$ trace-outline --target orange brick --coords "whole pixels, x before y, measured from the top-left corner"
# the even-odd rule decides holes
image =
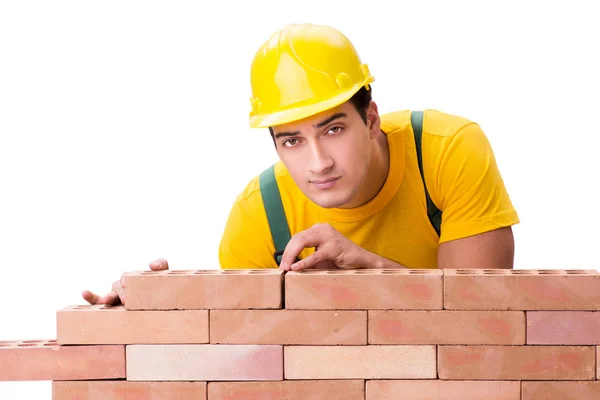
[[[596,358],[595,347],[589,346],[438,346],[438,360],[439,378],[449,380],[491,379],[496,380],[580,380],[595,379]]]
[[[600,310],[600,273],[594,270],[472,270],[444,270],[444,308],[458,310]]]
[[[129,310],[163,310],[186,309],[273,309],[282,308],[283,277],[285,271],[277,269],[263,269],[259,270],[188,270],[142,271],[124,273],[125,287],[125,308]]]
[[[600,344],[600,312],[584,311],[527,311],[527,344],[550,344],[591,345]]]
[[[57,312],[57,339],[59,344],[133,344],[208,343],[209,339],[208,316],[208,310],[135,311],[126,309],[122,306],[110,307],[99,305],[66,306]]]
[[[296,272],[288,272],[285,276],[285,303],[287,309],[442,309],[442,271],[435,269],[399,269],[395,270],[367,269],[355,270],[308,270]]]
[[[208,385],[208,400],[265,400],[269,399],[286,400],[330,400],[334,399],[355,400],[364,400],[364,382],[360,380],[309,380],[305,381],[247,382],[210,382]]]
[[[135,382],[123,380],[116,381],[108,380],[103,381],[56,381],[52,382],[52,400],[123,400],[127,399],[146,400],[154,399],[185,400],[207,400],[207,382]]]
[[[369,329],[368,336],[369,344],[525,344],[525,313],[521,311],[402,311],[391,310],[387,311],[373,310],[368,312],[368,323]]]
[[[125,378],[125,350],[123,345],[71,346],[61,346],[54,340],[29,340],[21,341],[0,342],[0,381],[24,381],[57,380],[114,379]]]
[[[242,344],[294,344],[303,345],[367,344],[367,316],[366,311],[341,311],[279,310],[210,310],[211,343]]]
[[[172,345],[130,345],[126,346],[127,379],[134,381],[211,381],[264,380],[283,380],[283,347],[276,345],[190,345],[174,344]]]
[[[363,346],[285,346],[284,351],[285,373],[285,379],[413,379],[420,378],[427,379],[436,378],[436,346],[382,346],[365,345]]]
[[[600,399],[600,381],[558,381],[554,382],[550,381],[527,381],[522,383],[522,400],[595,400]]]
[[[424,400],[438,399],[449,400],[478,400],[482,399],[489,400],[521,400],[521,386],[519,381],[454,381],[432,380],[368,380],[366,384],[366,400],[397,399]]]

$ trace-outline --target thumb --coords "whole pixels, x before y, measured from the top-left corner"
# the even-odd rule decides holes
[[[150,269],[154,271],[166,270],[170,269],[169,268],[167,260],[163,259],[159,259],[152,261],[150,264]]]
[[[322,251],[316,251],[312,254],[305,258],[298,261],[291,265],[290,270],[293,271],[297,271],[316,267],[327,263],[328,259],[326,253],[327,252]]]

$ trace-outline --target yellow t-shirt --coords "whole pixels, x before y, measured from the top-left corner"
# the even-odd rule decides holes
[[[441,237],[437,235],[427,216],[426,199],[419,168],[409,110],[381,115],[381,130],[388,136],[390,163],[388,176],[381,190],[370,202],[354,209],[324,209],[313,203],[301,192],[281,162],[276,163],[275,173],[291,235],[298,233],[318,223],[328,223],[350,240],[367,250],[410,268],[437,268],[438,243],[465,237],[516,224],[519,220],[505,187],[489,142],[478,124],[463,118],[434,110],[426,110],[424,114],[422,139],[424,175],[431,199],[442,212]],[[222,269],[278,268],[273,255],[275,250],[263,204],[257,175],[238,196],[231,210],[219,248],[219,260]],[[303,250],[299,258],[304,258],[314,252],[312,248]]]

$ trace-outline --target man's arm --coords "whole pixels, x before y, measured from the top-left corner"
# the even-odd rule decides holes
[[[512,228],[509,226],[484,233],[443,243],[439,246],[438,255],[438,268],[443,269],[512,269],[514,257],[514,240]]]
[[[461,129],[441,146],[431,157],[437,157],[436,162],[430,163],[427,178],[431,185],[432,197],[443,211],[440,243],[438,251],[438,269],[513,269],[513,264],[515,243],[511,226],[520,222],[506,189],[490,144],[483,132],[477,124],[471,123]]]
[[[260,195],[257,191],[248,190],[238,196],[230,211],[218,249],[220,269],[248,269],[277,268],[277,264],[273,256],[275,251],[271,236],[270,230]],[[255,181],[249,185],[250,189],[257,185]]]

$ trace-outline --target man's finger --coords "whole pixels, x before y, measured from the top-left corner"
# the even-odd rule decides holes
[[[119,297],[116,292],[111,292],[104,296],[100,296],[88,290],[87,290],[82,293],[84,299],[89,303],[93,305],[98,305],[102,304],[107,305],[114,305],[119,303]]]
[[[290,271],[297,271],[316,267],[320,264],[322,265],[328,260],[328,256],[325,251],[319,250],[305,258],[296,262],[290,266]]]
[[[114,292],[111,292],[105,296],[100,298],[101,302],[101,304],[110,305],[118,305],[121,303],[119,297],[117,293],[113,291]]]
[[[318,228],[310,228],[293,236],[288,243],[283,253],[280,265],[283,270],[290,271],[291,269],[291,265],[295,263],[300,253],[307,247],[316,247],[322,245]]]
[[[313,267],[312,266],[313,269],[326,270],[335,270],[339,269],[335,263],[334,261],[326,259],[318,263]]]
[[[92,292],[88,290],[86,290],[82,292],[82,294],[83,298],[90,304],[95,305],[93,304],[97,304],[97,303],[99,296]]]
[[[123,288],[120,283],[120,281],[116,281],[113,283],[112,290],[118,297],[120,303],[124,304],[124,292]]]
[[[167,260],[163,259],[159,259],[152,261],[150,264],[150,269],[154,271],[165,270],[169,269],[169,268]]]

